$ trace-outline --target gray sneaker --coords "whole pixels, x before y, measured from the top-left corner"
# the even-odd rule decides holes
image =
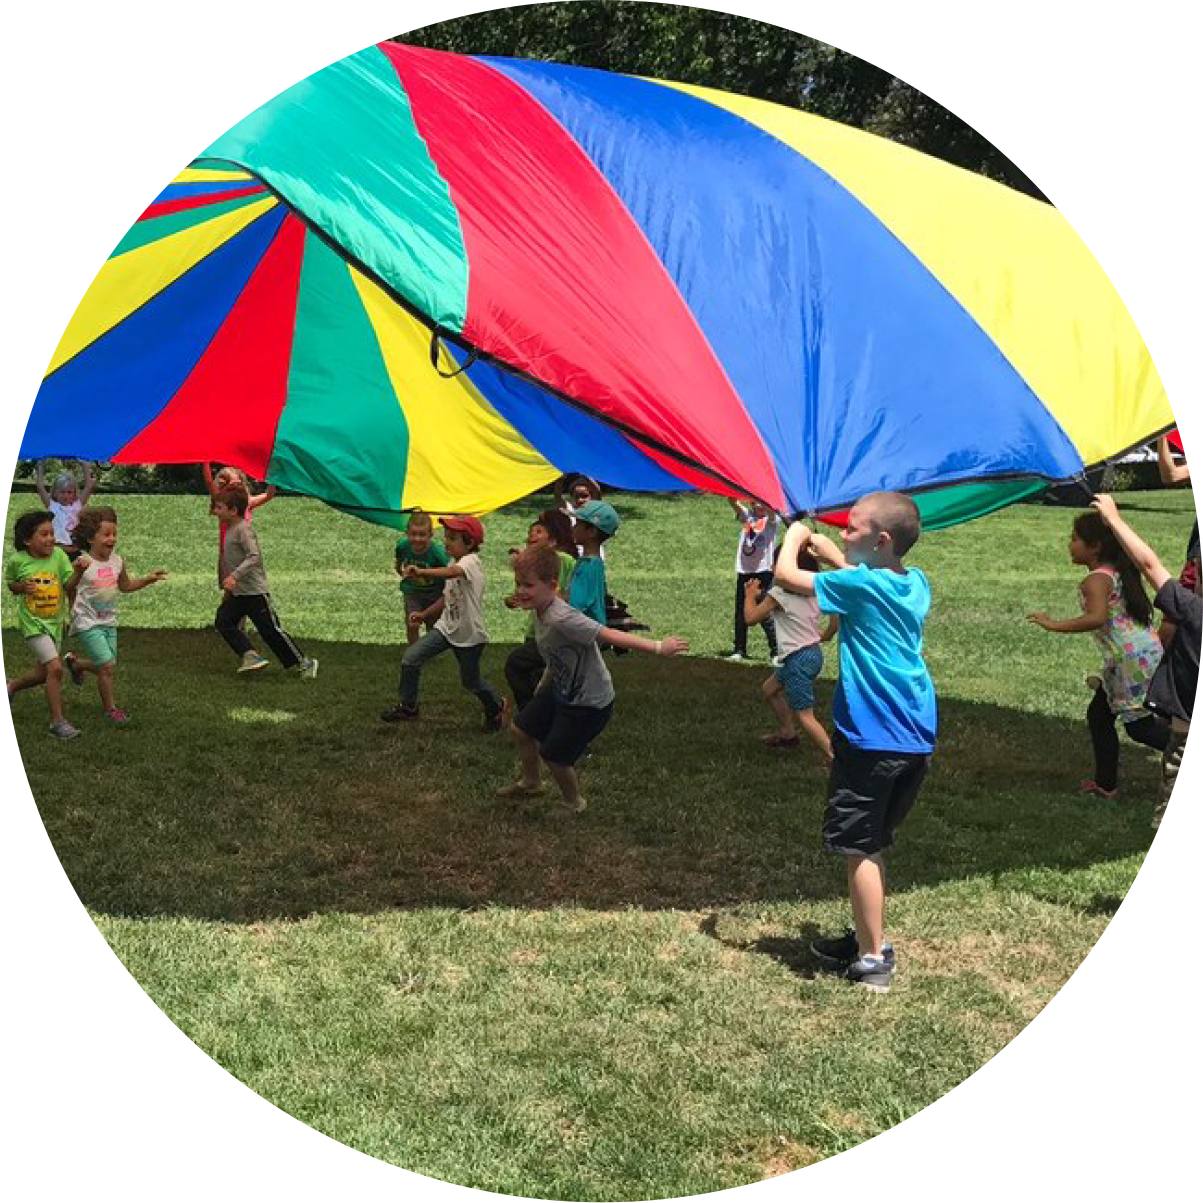
[[[82,732],[65,720],[52,724],[49,730],[51,735],[56,738],[62,740],[68,740],[76,738],[80,736]]]
[[[859,948],[855,932],[849,927],[841,937],[813,940],[810,945],[811,952],[821,961],[828,966],[842,970],[859,959]],[[888,964],[893,965],[895,960],[894,948],[890,942],[886,941],[882,945],[882,958]]]
[[[266,669],[269,665],[269,660],[259,653],[252,650],[245,653],[240,662],[237,672],[244,673]]]
[[[297,667],[298,674],[304,679],[312,680],[316,677],[318,669],[318,659],[310,657],[305,657]]]
[[[843,972],[843,977],[850,982],[877,993],[885,993],[889,991],[895,971],[895,964],[891,961],[865,956],[853,961]]]

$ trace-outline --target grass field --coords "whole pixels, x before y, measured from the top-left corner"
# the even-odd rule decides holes
[[[1072,973],[1121,903],[1148,846],[1158,767],[1142,748],[1123,746],[1124,802],[1085,802],[1074,789],[1089,767],[1083,676],[1097,664],[1090,638],[1051,636],[1021,621],[1028,610],[1074,613],[1078,575],[1065,554],[1072,511],[1022,506],[959,529],[926,535],[913,557],[934,583],[927,652],[940,695],[941,739],[931,776],[891,858],[890,928],[900,970],[890,995],[871,998],[815,971],[806,940],[844,924],[843,867],[819,847],[824,777],[807,754],[768,754],[755,737],[770,726],[756,687],[767,669],[714,659],[730,643],[735,527],[721,500],[619,497],[624,526],[608,553],[611,588],[656,632],[687,635],[694,653],[676,662],[633,655],[614,661],[617,713],[585,771],[590,810],[572,820],[494,800],[513,763],[505,742],[478,733],[478,711],[443,660],[425,673],[422,723],[396,730],[376,718],[395,695],[400,624],[389,534],[303,499],[278,499],[255,517],[281,617],[322,667],[312,684],[271,671],[243,679],[210,624],[216,604],[215,529],[203,499],[117,497],[122,549],[135,572],[164,566],[168,582],[123,600],[118,696],[134,718],[125,731],[104,727],[93,688],[68,693],[69,714],[86,736],[66,746],[47,737],[44,700],[33,692],[17,699],[13,718],[37,804],[68,875],[105,937],[147,992],[193,1040],[264,1097],[328,1135],[411,1170],[498,1192],[581,1200],[650,1198],[722,1189],[799,1167],[853,1145],[914,1113],[972,1073],[1026,1025]],[[522,619],[502,608],[504,547],[520,540],[538,500],[502,511],[488,523],[488,675],[496,684]],[[1191,522],[1189,493],[1120,498],[1135,526],[1176,566]],[[26,662],[5,592],[5,657],[10,675]],[[820,714],[830,713],[832,655],[818,693]]]

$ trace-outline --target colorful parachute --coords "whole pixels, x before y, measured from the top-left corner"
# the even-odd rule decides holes
[[[1096,262],[1055,209],[925,155],[789,108],[711,90],[543,62],[465,57],[384,42],[333,64],[277,96],[221,137],[154,201],[113,252],[66,329],[35,403],[21,453],[132,462],[232,461],[255,475],[387,522],[407,507],[484,513],[572,469],[629,489],[747,492],[783,511],[831,512],[876,487],[915,490],[930,526],[980,515],[1147,440],[1174,422],[1155,368],[1131,318]]]

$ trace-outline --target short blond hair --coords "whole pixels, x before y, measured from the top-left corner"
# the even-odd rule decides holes
[[[895,553],[901,558],[916,544],[921,534],[922,526],[919,508],[911,497],[899,492],[882,491],[866,494],[856,505],[867,508],[872,522],[881,530],[889,535]]]
[[[515,559],[513,565],[515,573],[528,573],[541,582],[553,585],[559,584],[560,555],[549,545],[530,546],[522,550]]]

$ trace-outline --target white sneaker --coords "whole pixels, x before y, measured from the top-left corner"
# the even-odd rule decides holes
[[[60,740],[68,740],[76,738],[82,734],[81,731],[65,720],[62,720],[51,725],[49,729],[51,735]]]
[[[770,658],[771,666],[775,668],[782,666],[785,658],[779,655],[775,655]]]
[[[251,650],[244,654],[237,670],[238,674],[265,669],[270,663],[268,659],[256,651]]]
[[[305,657],[297,667],[297,671],[302,678],[311,680],[316,677],[318,669],[318,659],[310,657]]]
[[[737,652],[730,653],[722,658],[729,662],[742,662],[747,658],[744,654]]]

